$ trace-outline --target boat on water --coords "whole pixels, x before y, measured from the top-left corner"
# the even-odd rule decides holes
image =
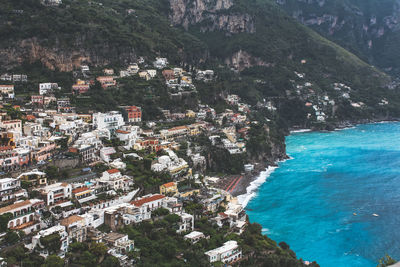
[[[354,216],[357,216],[357,213],[353,213]]]
[[[371,214],[376,217],[380,216],[379,215],[375,213]]]

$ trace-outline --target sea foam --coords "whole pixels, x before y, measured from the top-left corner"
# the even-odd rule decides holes
[[[274,172],[274,170],[279,167],[273,166],[269,166],[266,170],[261,172],[257,178],[253,181],[250,184],[246,189],[247,193],[238,196],[237,198],[239,203],[244,207],[246,207],[249,202],[252,198],[256,196],[256,192],[259,187],[266,182],[267,178]]]
[[[299,130],[294,130],[290,131],[291,135],[293,133],[299,133],[310,132],[313,130],[309,129],[297,129]]]

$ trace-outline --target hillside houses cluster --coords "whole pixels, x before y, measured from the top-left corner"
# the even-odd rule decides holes
[[[71,96],[59,94],[61,89],[57,82],[39,83],[35,92],[24,105],[12,106],[11,102],[15,95],[12,85],[2,91],[3,99],[0,115],[0,197],[1,201],[0,216],[8,216],[7,231],[25,232],[25,238],[21,241],[28,252],[36,252],[47,258],[55,249],[58,256],[65,257],[69,251],[70,244],[74,242],[102,242],[107,246],[109,254],[117,257],[122,266],[132,266],[133,262],[128,253],[137,250],[135,241],[120,231],[126,226],[161,219],[160,208],[179,218],[173,229],[191,244],[209,238],[196,228],[196,216],[184,209],[184,202],[197,199],[202,206],[201,213],[217,228],[226,229],[238,235],[242,234],[247,224],[245,210],[229,193],[203,181],[201,177],[208,167],[204,148],[192,140],[204,135],[209,144],[228,151],[232,154],[245,152],[251,107],[234,95],[230,95],[225,99],[232,108],[217,113],[214,108],[200,103],[196,109],[186,110],[180,113],[162,109],[165,121],[142,121],[142,107],[132,105],[117,106],[115,111],[78,113]],[[135,75],[147,79],[152,79],[159,73],[170,93],[195,90],[191,74],[180,68],[168,68],[168,60],[159,57],[153,64],[154,69],[143,68],[143,63],[129,65],[117,78],[113,69],[103,69],[101,75],[93,79],[89,66],[81,66],[80,73],[72,86],[72,94],[83,94],[96,84],[100,84],[103,90],[118,86],[118,78]],[[158,185],[150,192],[143,190],[130,170],[132,161],[142,163],[154,175],[162,175],[168,179],[166,183]],[[241,247],[233,240],[203,254],[211,263],[221,261],[228,264],[240,260],[242,256]],[[196,73],[196,80],[211,81],[215,75],[212,70]],[[59,247],[49,249],[46,244],[55,239],[59,240]],[[105,226],[112,230],[108,233],[102,230]],[[17,120],[10,111],[19,114]],[[142,76],[140,72],[146,72],[148,76]],[[181,149],[186,142],[187,148]],[[68,174],[62,171],[68,168]]]
[[[327,119],[334,116],[337,108],[338,102],[347,102],[354,108],[362,108],[365,104],[361,102],[352,102],[351,95],[352,88],[346,84],[340,83],[333,83],[329,91],[321,94],[312,82],[306,80],[306,74],[295,72],[296,80],[291,80],[294,88],[294,95],[292,91],[288,90],[286,93],[288,97],[292,97],[296,96],[305,101],[305,107],[309,108],[309,112],[307,115],[308,119],[314,121],[321,123],[325,123]],[[382,98],[382,101],[377,104],[386,105],[386,100]]]

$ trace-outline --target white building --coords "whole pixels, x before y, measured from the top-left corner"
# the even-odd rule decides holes
[[[60,253],[59,255],[63,257],[68,250],[69,242],[69,238],[65,226],[59,225],[57,225],[44,230],[42,230],[36,235],[32,237],[32,243],[26,246],[31,250],[38,248],[40,251],[40,255],[46,258],[49,254],[49,252],[41,242],[40,239],[54,234],[58,234],[60,237],[61,244],[59,249]]]
[[[152,170],[156,172],[160,172],[165,171],[169,172],[172,176],[179,176],[179,175],[187,170],[189,166],[187,162],[183,159],[178,157],[172,150],[168,149],[164,150],[168,153],[168,157],[167,155],[161,156],[158,159],[158,163],[153,164],[151,167]]]
[[[56,89],[60,89],[59,88],[57,83],[40,83],[39,86],[39,94],[42,95],[49,93]]]
[[[81,70],[82,72],[86,72],[90,71],[89,66],[87,65],[81,65]]]
[[[131,178],[125,175],[122,175],[119,170],[115,169],[111,169],[106,171],[104,171],[102,176],[98,181],[101,183],[105,183],[109,185],[114,191],[121,190],[125,191],[129,190],[131,185],[133,185],[133,182]]]
[[[245,172],[250,172],[254,170],[254,165],[252,164],[245,164],[244,166]]]
[[[125,124],[122,114],[116,111],[110,111],[112,112],[104,113],[97,113],[93,114],[93,126],[97,129],[101,130],[106,129],[110,131],[112,133],[116,130],[118,129]]]
[[[154,78],[157,74],[157,70],[151,69],[147,69],[149,70],[146,70],[148,74],[149,74],[151,78]]]
[[[144,196],[133,201],[130,203],[141,210],[141,212],[143,220],[147,220],[151,218],[151,211],[155,210],[159,208],[163,207],[163,199],[166,197],[160,194],[156,194],[152,195],[151,194]]]
[[[23,127],[23,131],[24,135],[29,136],[42,136],[42,126],[40,123],[30,122],[25,122]]]
[[[10,213],[14,216],[9,220],[7,227],[12,230],[21,230],[29,234],[32,230],[36,230],[40,229],[39,221],[38,220],[37,211],[39,208],[44,206],[44,201],[37,199],[31,199],[29,200],[21,201],[17,201],[13,204],[0,208],[0,215],[7,214],[5,213]]]
[[[194,228],[194,216],[190,214],[183,212],[181,213],[175,213],[180,216],[181,220],[182,221],[178,223],[178,229],[175,231],[178,233],[183,233],[188,231],[192,231]]]
[[[56,203],[65,199],[68,199],[72,197],[72,188],[71,184],[65,183],[56,183],[47,186],[39,190],[45,200],[47,205],[52,205]]]
[[[108,245],[112,246],[112,249],[111,254],[117,253],[118,254],[126,254],[129,252],[134,250],[134,241],[129,239],[128,235],[119,233],[111,232],[106,235],[103,239]]]
[[[202,232],[197,231],[193,231],[190,233],[185,235],[184,238],[186,240],[188,240],[193,244],[197,243],[198,241],[206,237],[205,236]]]
[[[115,153],[116,153],[116,149],[115,151],[114,147],[105,147],[101,149],[100,150],[100,158],[107,163],[111,162],[110,161],[110,156]]]
[[[129,149],[131,149],[134,145],[138,139],[138,135],[140,131],[140,127],[138,126],[130,125],[128,126],[124,126],[120,129],[115,132],[116,133],[116,137],[121,141],[124,142],[124,148]]]
[[[23,197],[28,197],[27,191],[23,189],[20,188],[21,183],[19,179],[13,178],[2,178],[4,179],[0,179],[0,200],[3,201],[7,201],[18,198]]]
[[[161,58],[157,57],[156,59],[157,60],[153,62],[154,67],[158,69],[162,69],[166,67],[168,64],[168,60],[165,58]]]
[[[9,98],[14,98],[15,94],[14,93],[14,85],[0,85],[0,91],[1,97],[2,99],[4,95],[6,97]]]
[[[0,126],[1,128],[5,128],[6,131],[11,132],[22,134],[22,121],[20,120],[8,120],[6,121],[2,121],[0,122]]]
[[[205,252],[206,257],[207,256],[210,263],[220,261],[224,263],[231,263],[241,259],[242,255],[242,252],[238,245],[236,241],[231,240],[224,243],[224,245],[215,249]]]

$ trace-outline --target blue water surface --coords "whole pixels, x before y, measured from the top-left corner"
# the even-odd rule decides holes
[[[293,158],[283,162],[259,189],[257,195],[247,206],[250,220],[261,224],[264,233],[277,242],[284,241],[295,251],[298,257],[304,260],[316,261],[322,266],[361,266],[365,267],[376,266],[379,258],[383,257],[386,253],[400,260],[400,123],[379,123],[358,126],[354,128],[328,133],[297,133],[287,137],[287,154]]]

